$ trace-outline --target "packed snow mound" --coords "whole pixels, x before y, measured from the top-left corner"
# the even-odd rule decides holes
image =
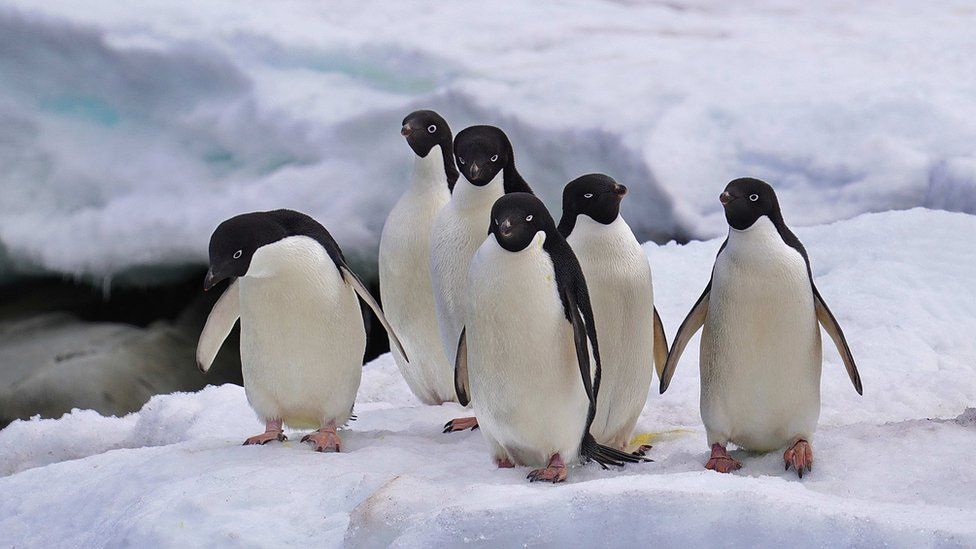
[[[784,470],[780,452],[760,456],[733,451],[745,468],[727,477],[702,469],[708,453],[698,413],[697,348],[692,342],[666,395],[652,393],[637,428],[637,442],[654,444],[651,463],[604,471],[593,464],[573,469],[565,486],[528,484],[525,469],[496,470],[479,432],[441,434],[442,423],[465,412],[456,405],[422,406],[413,398],[388,354],[366,366],[356,408],[358,419],[343,431],[344,454],[316,454],[291,431],[286,443],[243,448],[241,440],[262,430],[239,387],[230,385],[155,397],[140,411],[118,419],[79,409],[61,418],[16,421],[0,433],[0,545],[59,547],[118,545],[176,547],[315,545],[344,546],[619,546],[649,542],[667,546],[791,544],[800,547],[846,546],[973,546],[976,542],[976,471],[970,466],[976,437],[976,299],[969,286],[976,277],[976,250],[965,235],[976,234],[976,216],[918,209],[860,216],[850,221],[798,230],[809,251],[819,287],[845,329],[864,381],[865,397],[857,397],[834,349],[826,343],[821,427],[813,441],[816,467],[801,480]],[[657,302],[670,338],[705,284],[720,239],[686,245],[646,246],[654,271]]]
[[[571,8],[553,0],[497,6],[408,1],[375,5],[213,0],[204,3],[153,0],[130,5],[104,0],[88,2],[11,0],[0,11],[0,261],[19,272],[44,270],[97,278],[204,261],[208,236],[219,220],[244,211],[289,207],[309,212],[328,227],[360,267],[372,267],[382,221],[403,188],[412,155],[397,133],[403,115],[418,107],[438,109],[459,129],[471,123],[494,123],[510,132],[523,173],[550,206],[558,209],[560,189],[571,178],[590,171],[606,171],[635,190],[623,208],[642,237],[658,241],[718,236],[722,212],[715,197],[728,179],[749,174],[774,183],[796,226],[827,222],[867,212],[923,206],[976,213],[976,126],[976,63],[972,51],[972,8],[967,2],[792,3],[770,0],[734,3],[693,0],[665,2],[596,2]]]

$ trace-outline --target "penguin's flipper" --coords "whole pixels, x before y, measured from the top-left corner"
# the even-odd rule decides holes
[[[454,375],[455,388],[459,403],[463,406],[467,406],[470,401],[470,396],[468,376],[467,350],[466,337],[466,328],[462,327],[457,348],[455,363],[455,377]]]
[[[584,389],[591,404],[591,408],[595,408],[595,402],[596,398],[593,389],[589,356],[589,348],[587,342],[587,333],[585,324],[581,315],[576,296],[573,291],[567,291],[566,296],[569,307],[571,324],[573,328],[575,348],[583,383]]]
[[[819,322],[830,336],[834,343],[844,363],[850,378],[858,394],[863,396],[863,388],[860,376],[850,349],[845,336],[839,324],[820,294],[814,284],[813,289],[815,300],[815,305],[816,315]]]
[[[409,359],[403,348],[402,344],[384,314],[380,306],[360,279],[347,266],[343,265],[340,268],[340,272],[344,280],[349,283],[362,301],[366,303],[377,317],[389,336],[391,347],[395,346],[397,351],[403,356],[406,362],[409,363]]]
[[[233,281],[217,301],[208,317],[199,339],[196,354],[197,367],[205,374],[212,365],[223,343],[233,328],[240,316],[239,286],[238,279]]]
[[[664,393],[667,389],[673,376],[678,362],[687,344],[694,335],[704,324],[707,314],[711,285],[711,280],[697,301],[680,326],[673,342],[664,368],[660,376],[660,393]]]
[[[653,307],[654,327],[653,354],[655,367],[659,380],[663,377],[664,370],[666,365],[668,354],[668,348],[667,339],[663,324],[657,309]]]

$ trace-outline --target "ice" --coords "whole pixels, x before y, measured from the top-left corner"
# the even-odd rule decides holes
[[[666,395],[651,394],[637,428],[639,441],[652,443],[652,463],[603,472],[595,464],[574,468],[564,486],[528,484],[525,468],[496,470],[479,432],[441,434],[441,424],[464,413],[458,405],[422,406],[413,398],[388,354],[366,366],[356,408],[358,419],[342,432],[345,454],[318,454],[298,441],[301,433],[289,432],[289,442],[259,447],[241,447],[243,439],[262,430],[240,387],[229,385],[154,397],[140,412],[113,419],[79,409],[61,418],[16,421],[0,432],[0,545],[60,547],[119,545],[177,547],[314,545],[319,546],[616,546],[653,543],[664,546],[822,546],[963,547],[976,545],[976,471],[970,466],[976,441],[976,299],[970,285],[976,277],[976,249],[962,235],[976,234],[976,216],[917,209],[861,215],[850,220],[796,230],[809,252],[819,289],[844,328],[864,381],[864,397],[857,396],[834,348],[826,340],[821,423],[814,440],[815,468],[801,480],[784,471],[780,452],[760,456],[734,451],[745,467],[729,477],[703,470],[708,451],[698,413],[697,340],[690,343]],[[654,271],[656,301],[670,339],[705,283],[721,238],[684,245],[645,245]]]
[[[623,209],[642,238],[710,238],[721,233],[721,212],[715,196],[730,178],[749,175],[773,182],[797,227],[845,219],[861,213],[923,206],[975,213],[976,65],[972,6],[962,0],[927,4],[905,1],[879,3],[751,1],[597,2],[571,6],[556,1],[470,5],[411,1],[368,5],[212,0],[205,3],[153,0],[138,3],[10,0],[0,10],[0,268],[15,273],[54,272],[103,281],[124,280],[133,271],[203,263],[209,234],[220,220],[243,211],[293,206],[322,220],[362,271],[374,268],[376,245],[384,217],[403,188],[411,157],[397,133],[402,115],[420,106],[443,111],[456,130],[474,122],[499,124],[512,135],[520,169],[551,207],[557,207],[561,186],[582,172],[607,171],[634,190]]]

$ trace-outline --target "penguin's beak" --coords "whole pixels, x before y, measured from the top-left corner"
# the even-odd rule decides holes
[[[476,163],[472,162],[469,171],[472,180],[473,179],[477,179],[478,176],[480,172],[480,168],[479,167]]]
[[[727,191],[720,194],[719,199],[723,206],[727,205],[733,201],[734,201],[736,197]]]
[[[401,129],[401,135],[405,137],[409,136],[413,130],[413,128],[408,124],[404,124]]]
[[[621,198],[626,195],[628,191],[627,187],[621,184],[616,184],[613,189],[614,194]]]
[[[511,220],[506,218],[500,223],[499,228],[499,234],[504,237],[507,237],[511,235],[513,225]]]
[[[204,281],[203,287],[204,291],[208,291],[221,280],[217,280],[212,270],[208,270],[208,271]]]

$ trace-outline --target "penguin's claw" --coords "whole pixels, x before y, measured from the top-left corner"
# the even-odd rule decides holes
[[[514,468],[515,464],[507,458],[496,458],[496,464],[498,468]]]
[[[803,479],[804,470],[812,472],[813,455],[812,448],[808,441],[799,438],[784,454],[785,470],[788,471],[791,466],[795,469],[799,478]]]
[[[647,452],[653,447],[651,445],[641,444],[636,450],[632,452],[633,455],[642,457],[646,456]]]
[[[705,466],[706,469],[715,471],[721,473],[729,473],[742,467],[741,463],[736,460],[729,455],[726,448],[717,443],[712,446],[711,455]]]
[[[266,422],[266,429],[264,433],[247,438],[242,445],[263,445],[275,440],[282,442],[288,439],[283,432],[281,420],[270,420]]]
[[[564,482],[567,477],[567,469],[558,453],[551,457],[547,467],[531,471],[527,476],[530,482],[544,481],[554,483]]]
[[[334,425],[320,429],[316,432],[305,435],[300,442],[311,442],[314,446],[314,450],[318,452],[341,452],[341,440],[336,431]]]
[[[456,418],[449,421],[444,425],[443,433],[457,432],[469,429],[473,430],[477,430],[479,427],[478,421],[476,417],[464,417],[460,418]]]

